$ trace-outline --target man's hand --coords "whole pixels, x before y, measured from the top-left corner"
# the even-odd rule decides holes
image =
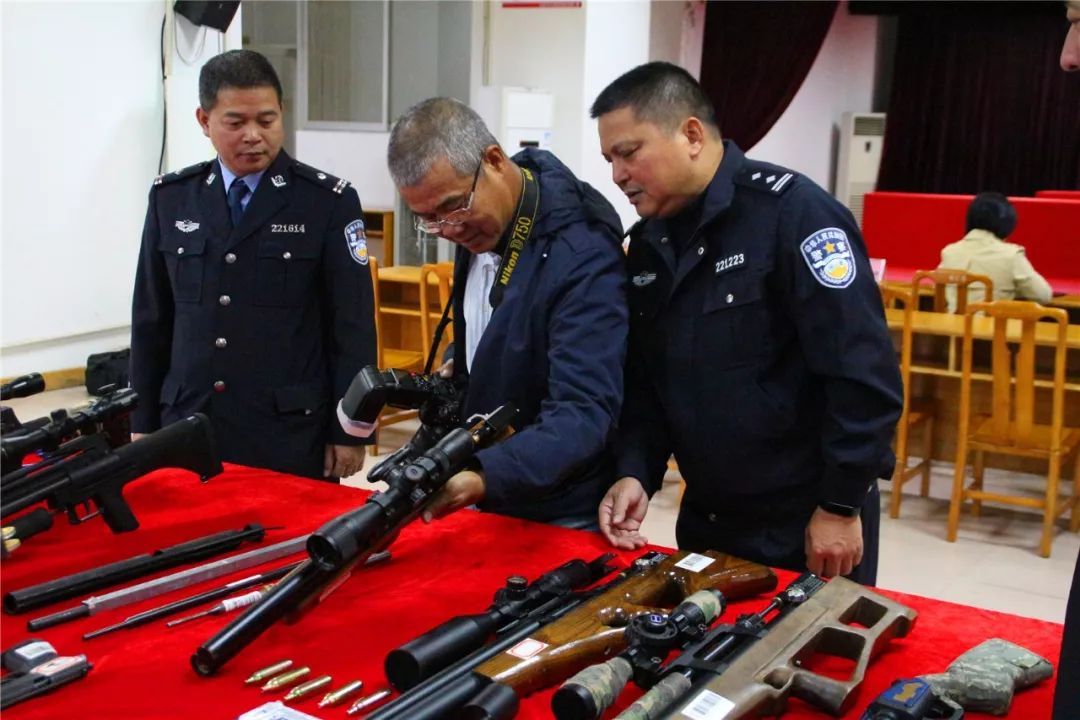
[[[648,495],[638,480],[632,477],[623,477],[610,488],[601,502],[598,512],[598,519],[601,532],[612,546],[622,549],[637,549],[645,546],[649,540],[639,532],[647,512],[649,501]]]
[[[437,492],[429,505],[422,513],[422,518],[425,523],[429,523],[435,519],[443,517],[464,507],[478,503],[485,497],[486,489],[483,473],[467,470],[458,473],[449,479],[445,485]]]
[[[435,370],[435,374],[442,378],[447,379],[451,378],[453,375],[454,362],[452,357]]]
[[[148,433],[140,433],[132,432],[130,435],[131,442],[134,442],[146,436]]]
[[[365,446],[360,445],[356,446],[333,445],[326,444],[324,454],[324,477],[331,477],[346,478],[361,470],[364,464],[364,456]]]
[[[845,517],[828,512],[821,508],[817,508],[811,518],[806,530],[805,545],[807,568],[815,574],[830,577],[849,574],[862,560],[863,548],[861,521],[859,517]]]

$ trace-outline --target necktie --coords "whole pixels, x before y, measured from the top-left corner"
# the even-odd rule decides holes
[[[233,180],[228,190],[227,195],[227,203],[230,210],[231,221],[234,228],[239,225],[244,209],[242,202],[250,191],[247,185],[242,178],[238,177]]]

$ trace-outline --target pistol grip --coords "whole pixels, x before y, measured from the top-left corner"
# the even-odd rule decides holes
[[[130,507],[123,497],[119,487],[114,490],[101,492],[95,495],[94,499],[99,508],[104,519],[109,528],[115,533],[134,531],[139,527],[139,523]]]

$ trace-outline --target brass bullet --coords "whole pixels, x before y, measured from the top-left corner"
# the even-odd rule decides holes
[[[282,689],[306,676],[310,674],[310,668],[305,666],[283,673],[272,678],[262,686],[261,691],[266,692]]]
[[[293,665],[293,660],[283,660],[259,670],[253,673],[250,677],[245,680],[245,684],[254,684],[269,677],[279,674]]]
[[[287,693],[284,698],[287,701],[297,700],[315,691],[331,684],[333,678],[329,675],[323,675],[304,683],[294,688]]]
[[[343,701],[349,696],[362,689],[364,684],[361,680],[355,680],[338,689],[326,694],[318,704],[319,707],[324,707],[333,706]]]
[[[356,701],[347,711],[348,716],[358,714],[367,708],[377,704],[393,693],[390,689],[384,688],[375,692]]]

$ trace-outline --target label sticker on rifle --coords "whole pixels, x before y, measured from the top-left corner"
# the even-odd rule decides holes
[[[714,559],[707,556],[695,553],[691,553],[675,565],[676,567],[688,570],[692,572],[700,572],[713,563]]]
[[[550,645],[534,639],[526,638],[505,652],[520,659],[527,659],[536,655],[548,647]]]
[[[681,710],[681,715],[696,720],[720,720],[728,716],[731,710],[735,708],[735,703],[709,690],[704,690]]]

